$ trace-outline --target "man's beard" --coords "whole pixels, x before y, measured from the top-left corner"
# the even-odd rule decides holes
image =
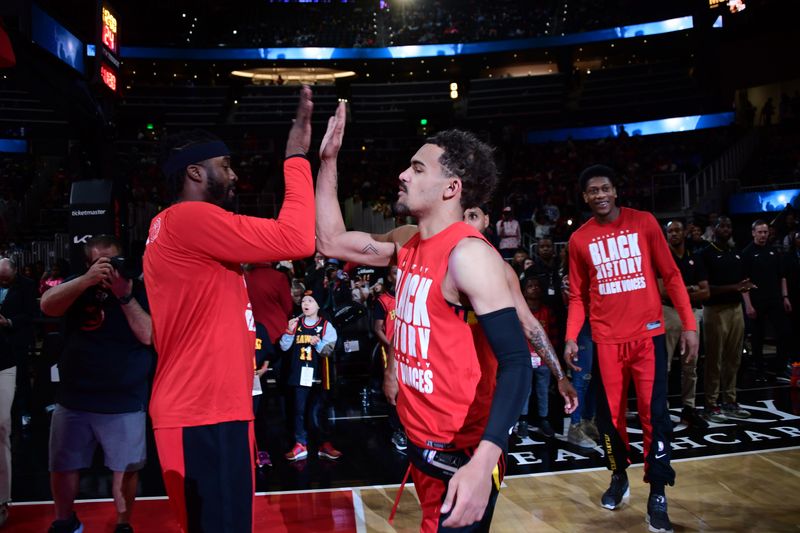
[[[396,216],[410,216],[411,213],[407,205],[403,203],[398,200],[393,205],[393,211]]]
[[[225,182],[210,174],[207,184],[207,191],[208,195],[214,204],[230,212],[235,212],[237,205],[237,199],[235,195],[232,196],[228,194],[233,187],[225,184]]]

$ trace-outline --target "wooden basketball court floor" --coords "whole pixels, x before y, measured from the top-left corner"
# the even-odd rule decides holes
[[[674,460],[673,465],[677,473],[676,487],[668,488],[669,510],[676,531],[753,532],[800,531],[800,446]],[[525,532],[648,531],[644,520],[648,490],[641,479],[642,465],[633,465],[629,470],[632,497],[619,510],[609,512],[597,504],[609,481],[609,472],[602,468],[508,476],[499,497],[492,528],[496,532]],[[412,532],[418,530],[421,514],[413,486],[410,482],[404,490],[394,524],[387,522],[399,485],[393,485],[257,494],[255,531],[284,532],[328,531],[333,532]],[[137,532],[171,533],[179,531],[164,497],[137,500],[133,523]],[[52,501],[14,504],[6,531],[17,533],[39,533],[46,531],[52,517]],[[112,531],[114,518],[113,505],[109,499],[78,502],[76,509],[88,533]]]

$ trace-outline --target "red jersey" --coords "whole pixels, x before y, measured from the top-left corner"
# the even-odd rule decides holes
[[[478,323],[468,324],[468,312],[461,306],[446,301],[440,288],[447,273],[449,257],[454,247],[464,238],[485,238],[471,226],[459,221],[424,241],[417,233],[398,251],[397,296],[394,342],[399,391],[397,403],[398,414],[410,440],[418,446],[428,448],[447,446],[462,448],[476,446],[482,437],[488,418],[495,386],[497,362]]]
[[[159,213],[151,223],[144,259],[144,271],[151,311],[154,344],[158,354],[150,408],[154,429],[206,425],[230,421],[253,419],[252,398],[255,322],[240,264],[271,261],[312,255],[314,248],[314,200],[310,167],[306,159],[296,157],[285,160],[286,200],[276,220],[235,215],[206,202],[180,202]]]
[[[584,321],[588,304],[593,340],[598,343],[614,344],[643,339],[664,333],[663,312],[657,281],[656,269],[661,275],[667,291],[681,319],[684,330],[697,330],[689,299],[680,271],[676,265],[660,227],[651,213],[622,207],[618,219],[606,224],[600,224],[593,218],[578,229],[569,239],[569,268],[570,296],[566,338],[576,340]]]
[[[261,265],[263,266],[256,266],[245,274],[249,298],[253,308],[254,319],[266,327],[269,337],[269,342],[273,344],[279,339],[287,327],[289,316],[292,312],[293,306],[289,281],[286,275],[273,268]]]
[[[384,327],[384,334],[389,341],[393,340],[395,325],[396,301],[395,295],[384,291],[377,298],[377,302],[383,309],[385,317],[383,325]]]

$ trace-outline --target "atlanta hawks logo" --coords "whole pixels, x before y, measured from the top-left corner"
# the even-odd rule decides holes
[[[160,231],[161,225],[161,217],[159,216],[152,222],[147,241],[146,240],[146,245],[150,244],[156,240]]]

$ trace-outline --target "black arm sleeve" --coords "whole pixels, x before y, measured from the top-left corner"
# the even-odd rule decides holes
[[[498,361],[496,385],[488,421],[482,440],[490,441],[506,451],[510,429],[517,420],[530,391],[532,380],[532,371],[530,355],[523,331],[514,308],[508,307],[477,317]]]

